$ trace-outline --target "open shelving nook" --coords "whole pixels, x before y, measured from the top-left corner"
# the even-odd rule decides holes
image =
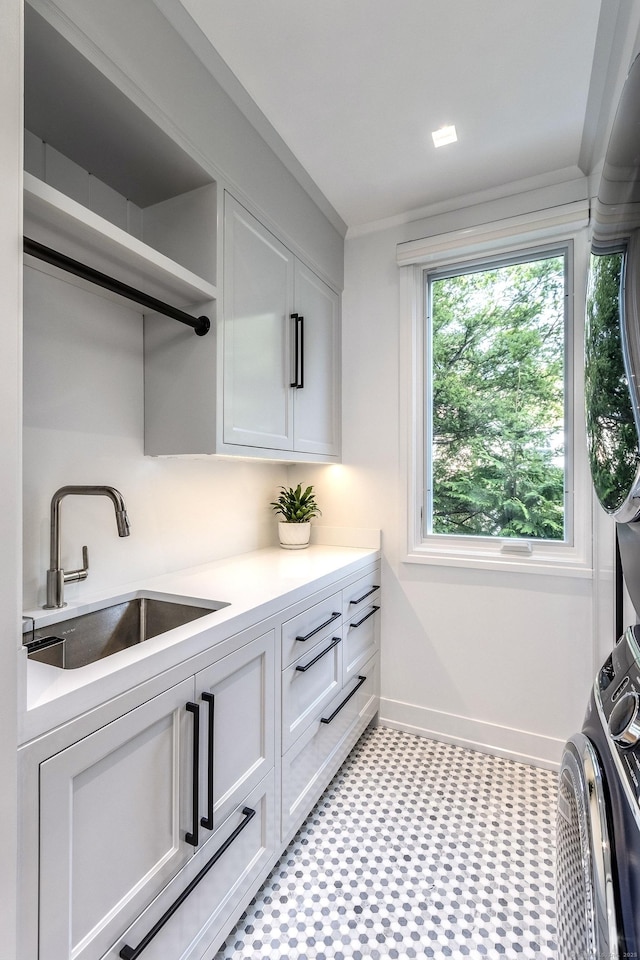
[[[216,180],[64,36],[35,6],[25,5],[25,144],[24,235],[84,264],[184,309],[210,307],[217,298],[217,189]]]

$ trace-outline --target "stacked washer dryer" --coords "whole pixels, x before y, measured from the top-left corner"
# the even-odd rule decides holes
[[[561,765],[557,812],[557,873],[558,943],[560,960],[617,960],[640,957],[640,626],[635,624],[625,629],[596,677],[582,730],[566,743]],[[631,66],[614,123],[595,207],[585,350],[585,385],[589,453],[594,487],[604,509],[615,519],[623,576],[636,612],[640,609],[640,57]]]

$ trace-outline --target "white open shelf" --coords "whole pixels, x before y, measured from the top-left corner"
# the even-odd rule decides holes
[[[178,307],[217,299],[217,289],[214,285],[44,182],[25,172],[24,177],[24,232],[25,236],[156,297],[170,301]],[[42,268],[53,272],[56,268],[42,264]],[[215,220],[210,229],[215,231]]]

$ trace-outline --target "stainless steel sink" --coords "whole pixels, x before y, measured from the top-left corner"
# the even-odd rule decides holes
[[[206,606],[193,604],[187,600],[161,599],[151,596],[139,595],[133,598],[110,603],[102,608],[29,631],[24,638],[29,658],[64,669],[73,669],[84,666],[174,629],[229,605],[223,602],[212,601]]]

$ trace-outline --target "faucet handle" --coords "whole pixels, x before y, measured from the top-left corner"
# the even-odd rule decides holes
[[[64,571],[64,582],[75,582],[87,579],[89,568],[88,548],[85,544],[82,548],[83,568],[71,571]]]

